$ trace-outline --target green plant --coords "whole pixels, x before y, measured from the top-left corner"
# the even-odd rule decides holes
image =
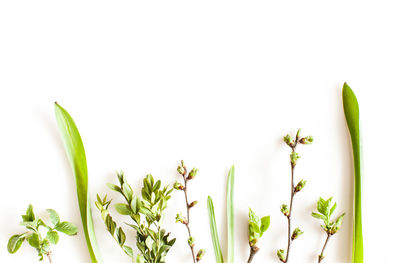
[[[317,211],[319,212],[312,212],[312,216],[315,218],[323,220],[323,225],[321,225],[322,229],[326,232],[327,236],[327,237],[321,252],[318,258],[318,262],[320,263],[324,258],[324,251],[331,236],[337,233],[337,232],[340,228],[342,224],[345,213],[341,214],[337,219],[332,221],[331,217],[337,206],[335,202],[332,206],[332,197],[326,200],[320,198],[317,204]]]
[[[228,241],[227,258],[227,263],[234,263],[234,182],[235,170],[233,165],[229,172],[227,182],[227,230],[228,236],[227,243]],[[223,259],[221,247],[216,224],[215,217],[213,202],[211,197],[209,195],[208,200],[208,208],[210,224],[211,235],[213,243],[215,256],[217,263],[224,263]]]
[[[283,204],[281,207],[281,211],[283,215],[287,218],[288,226],[287,251],[285,255],[285,250],[281,249],[277,251],[277,255],[280,261],[285,263],[289,263],[290,250],[292,242],[304,233],[299,227],[295,228],[292,232],[292,220],[293,200],[295,195],[299,192],[305,187],[306,181],[302,180],[297,183],[297,185],[294,184],[294,173],[297,162],[300,157],[296,150],[297,146],[300,144],[311,144],[313,141],[313,137],[309,136],[304,137],[300,137],[300,130],[299,128],[294,139],[290,135],[286,135],[283,139],[286,144],[290,147],[292,151],[290,155],[291,175],[291,186],[290,205]]]
[[[32,205],[29,205],[26,211],[26,215],[22,215],[22,222],[19,224],[26,227],[27,231],[21,234],[14,235],[9,239],[7,247],[9,253],[13,254],[17,252],[20,247],[25,240],[29,243],[29,245],[36,249],[41,262],[46,255],[50,263],[52,262],[50,244],[57,244],[59,240],[58,232],[60,232],[71,236],[76,235],[78,231],[77,227],[73,224],[69,222],[64,221],[60,223],[60,218],[56,211],[52,209],[47,209],[50,219],[52,226],[50,224],[46,224],[42,219],[35,217]],[[40,231],[40,227],[47,229],[46,235],[47,236],[43,237]]]
[[[185,165],[182,160],[177,169],[178,173],[183,177],[184,185],[178,182],[174,183],[174,188],[184,192],[187,214],[186,218],[179,213],[176,217],[176,221],[181,223],[186,226],[189,236],[188,240],[188,244],[190,248],[193,260],[194,263],[200,261],[203,257],[205,253],[205,249],[200,249],[196,255],[194,248],[195,245],[193,235],[192,237],[190,226],[189,227],[190,221],[190,209],[196,205],[197,201],[188,202],[188,181],[189,181],[195,178],[198,172],[198,169],[194,168],[188,173]]]
[[[62,108],[59,104],[55,103],[55,113],[59,130],[65,147],[65,150],[72,168],[76,183],[76,188],[80,212],[87,245],[90,256],[93,263],[103,262],[102,261],[98,247],[93,224],[91,212],[91,207],[88,189],[88,175],[85,151],[81,137],[73,119],[66,110]]]
[[[136,245],[141,254],[136,257],[136,262],[157,263],[165,263],[165,257],[170,249],[174,245],[176,239],[169,239],[170,233],[166,233],[161,227],[164,211],[167,207],[167,202],[171,197],[172,190],[168,186],[161,188],[161,181],[154,182],[152,175],[148,175],[144,178],[141,192],[141,196],[135,196],[132,189],[128,183],[125,176],[122,172],[117,174],[119,185],[108,184],[109,188],[121,194],[125,198],[125,203],[119,203],[115,204],[115,209],[119,214],[129,216],[133,220],[133,224],[126,224],[134,229],[137,235],[136,240]],[[98,194],[96,204],[100,212],[107,229],[123,250],[133,261],[135,258],[132,248],[125,245],[126,235],[122,228],[117,226],[116,222],[112,218],[109,211],[109,206],[112,200],[107,200],[107,195],[102,199]]]
[[[253,259],[255,255],[259,250],[257,244],[259,240],[263,235],[265,231],[269,228],[270,222],[270,216],[266,216],[261,218],[261,220],[249,207],[249,222],[248,229],[249,233],[248,234],[249,238],[250,252],[248,263],[252,262]]]
[[[361,147],[362,147],[360,135],[359,107],[357,99],[354,93],[348,85],[344,82],[342,93],[344,111],[348,128],[350,133],[353,152],[354,166],[354,205],[353,230],[352,263],[363,263],[363,245],[362,222],[362,181],[361,152]]]

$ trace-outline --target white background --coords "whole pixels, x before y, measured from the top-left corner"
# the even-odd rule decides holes
[[[301,147],[296,180],[307,179],[307,187],[295,198],[294,224],[303,228],[306,233],[292,245],[292,262],[316,262],[324,237],[317,221],[310,216],[319,196],[333,196],[338,202],[338,212],[347,212],[343,227],[328,246],[324,263],[351,262],[352,177],[351,147],[342,109],[341,86],[346,80],[358,96],[361,109],[365,161],[364,220],[365,262],[400,262],[396,256],[400,231],[398,227],[399,157],[399,106],[398,97],[400,61],[399,6],[393,1],[111,1],[0,1],[0,111],[1,121],[0,262],[36,262],[36,253],[25,243],[16,255],[9,255],[6,248],[8,237],[23,230],[18,223],[29,202],[42,217],[46,208],[55,208],[64,220],[69,220],[79,225],[80,233],[77,237],[62,236],[58,245],[53,248],[55,262],[90,262],[80,221],[73,177],[56,127],[53,101],[57,101],[69,111],[78,125],[86,148],[92,198],[96,193],[107,194],[116,200],[121,198],[107,189],[106,182],[116,182],[115,170],[124,170],[135,190],[140,189],[142,177],[148,172],[170,184],[179,179],[175,170],[180,159],[200,169],[199,177],[190,184],[190,198],[199,200],[199,206],[192,211],[192,226],[197,245],[208,250],[204,262],[215,262],[209,230],[206,203],[207,194],[213,196],[221,237],[225,241],[225,186],[227,170],[233,163],[236,167],[236,262],[245,262],[248,256],[247,231],[247,212],[250,205],[258,215],[271,215],[271,227],[259,243],[261,249],[253,262],[277,262],[275,250],[286,247],[286,221],[279,211],[280,204],[289,200],[289,148],[282,143],[281,137],[301,126],[305,135],[315,136],[315,145]],[[178,239],[166,262],[191,262],[184,226],[174,223],[175,214],[184,209],[182,193],[176,192],[170,203],[165,226]],[[97,210],[93,210],[97,237],[105,262],[130,262],[105,230]],[[129,232],[129,244],[134,244],[133,232]]]

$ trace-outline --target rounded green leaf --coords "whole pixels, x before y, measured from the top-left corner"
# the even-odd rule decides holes
[[[25,239],[26,238],[22,235],[14,235],[9,239],[7,247],[9,253],[13,254],[20,248],[22,244]]]
[[[55,227],[56,230],[65,234],[70,235],[76,235],[78,231],[78,228],[73,224],[69,222],[62,222],[58,224]]]

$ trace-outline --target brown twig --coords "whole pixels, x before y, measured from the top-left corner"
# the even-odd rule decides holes
[[[184,170],[183,174],[181,174],[183,178],[184,182],[184,188],[182,189],[184,193],[186,205],[187,213],[186,222],[185,220],[184,224],[186,227],[188,232],[189,238],[192,238],[190,226],[189,227],[190,219],[190,208],[193,206],[192,203],[189,203],[188,198],[187,190],[188,184],[188,180],[190,180],[189,176],[187,174],[187,169],[185,165],[181,165]],[[194,245],[192,245],[188,244],[190,248],[193,260],[194,263],[197,263],[196,255],[194,249]]]
[[[291,218],[293,205],[294,195],[296,194],[294,182],[294,172],[296,164],[291,161],[291,195],[290,199],[289,212],[286,217],[287,217],[288,225],[288,237],[285,263],[288,263],[289,261],[290,250],[292,241],[292,225]],[[290,145],[291,149],[292,149],[292,153],[295,153],[296,148],[300,138],[299,137],[299,132],[297,132],[295,141]]]
[[[52,263],[52,261],[51,252],[47,253],[46,256],[47,256],[50,263]]]
[[[255,246],[251,246],[250,249],[250,253],[249,258],[247,262],[247,263],[251,263],[255,255],[259,250],[259,248]]]
[[[321,253],[318,258],[318,263],[322,262],[322,261],[324,258],[323,254],[328,242],[330,237],[331,237],[331,234],[327,233],[327,237],[323,247]]]

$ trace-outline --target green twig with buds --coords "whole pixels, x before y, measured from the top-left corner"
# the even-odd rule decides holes
[[[120,193],[124,198],[127,203],[116,203],[115,208],[119,214],[130,216],[135,224],[125,224],[136,230],[137,235],[136,240],[136,245],[141,254],[136,257],[136,263],[165,263],[165,257],[177,239],[169,239],[170,234],[161,228],[160,224],[164,215],[164,211],[167,207],[167,202],[171,197],[172,190],[167,186],[161,189],[161,181],[154,182],[152,175],[147,175],[144,179],[140,197],[133,194],[133,190],[127,182],[125,175],[122,172],[117,175],[120,185],[108,184],[110,189]],[[126,235],[121,227],[118,227],[116,223],[112,218],[108,209],[109,205],[111,204],[111,200],[107,200],[107,195],[102,199],[98,195],[96,205],[100,211],[104,222],[109,232],[118,243],[125,253],[133,260],[135,260],[132,248],[125,245]]]
[[[255,214],[252,210],[253,209],[249,208],[249,223],[248,228],[250,252],[248,263],[252,262],[253,259],[255,255],[259,250],[259,248],[257,244],[259,240],[263,235],[265,231],[269,228],[270,222],[270,216],[266,216],[261,218],[261,219],[257,216]]]
[[[36,249],[38,253],[39,259],[41,262],[46,255],[50,263],[52,262],[50,244],[57,244],[59,240],[58,232],[60,232],[72,236],[77,234],[78,228],[73,224],[69,222],[64,221],[60,223],[60,218],[58,214],[55,210],[51,209],[46,210],[50,216],[50,220],[53,226],[46,224],[41,218],[36,218],[33,209],[32,205],[29,205],[25,215],[22,215],[22,219],[23,221],[19,224],[26,227],[28,231],[21,234],[14,235],[9,239],[7,248],[9,253],[13,254],[17,252],[20,247],[25,240],[28,241],[29,245]],[[45,237],[42,236],[39,230],[40,227],[46,228],[47,232]]]
[[[324,244],[321,252],[319,256],[318,257],[318,263],[322,262],[324,258],[324,252],[329,240],[331,236],[337,233],[337,232],[340,228],[342,224],[345,213],[341,214],[336,220],[331,221],[331,217],[337,206],[335,202],[332,206],[332,197],[326,200],[320,198],[317,204],[317,208],[318,212],[313,212],[312,215],[315,218],[323,220],[323,225],[321,225],[322,229],[326,232],[327,236],[326,240]]]
[[[289,258],[291,245],[293,241],[303,234],[303,232],[299,227],[295,228],[292,233],[292,219],[293,201],[295,194],[299,192],[305,187],[306,181],[302,180],[297,183],[297,185],[294,184],[294,173],[297,162],[300,157],[296,151],[296,147],[300,144],[311,144],[313,141],[313,137],[309,136],[304,137],[300,137],[300,129],[298,129],[296,136],[294,139],[289,135],[286,135],[283,139],[286,144],[290,147],[292,151],[290,155],[291,173],[291,188],[290,205],[283,204],[281,207],[281,211],[287,219],[288,223],[288,237],[286,255],[283,249],[277,250],[277,255],[280,261],[285,263],[289,263]]]
[[[196,254],[194,249],[195,243],[195,239],[193,238],[189,224],[190,224],[190,209],[195,206],[199,202],[195,201],[189,202],[187,193],[188,187],[188,181],[189,181],[195,178],[198,172],[198,168],[194,168],[188,173],[185,165],[182,160],[177,169],[178,173],[183,177],[184,185],[178,182],[175,182],[174,187],[176,190],[180,190],[184,192],[187,214],[186,218],[181,214],[177,214],[176,218],[176,222],[179,222],[186,226],[189,236],[188,240],[188,244],[190,248],[193,260],[194,263],[200,261],[203,257],[205,253],[205,249],[200,249]]]

